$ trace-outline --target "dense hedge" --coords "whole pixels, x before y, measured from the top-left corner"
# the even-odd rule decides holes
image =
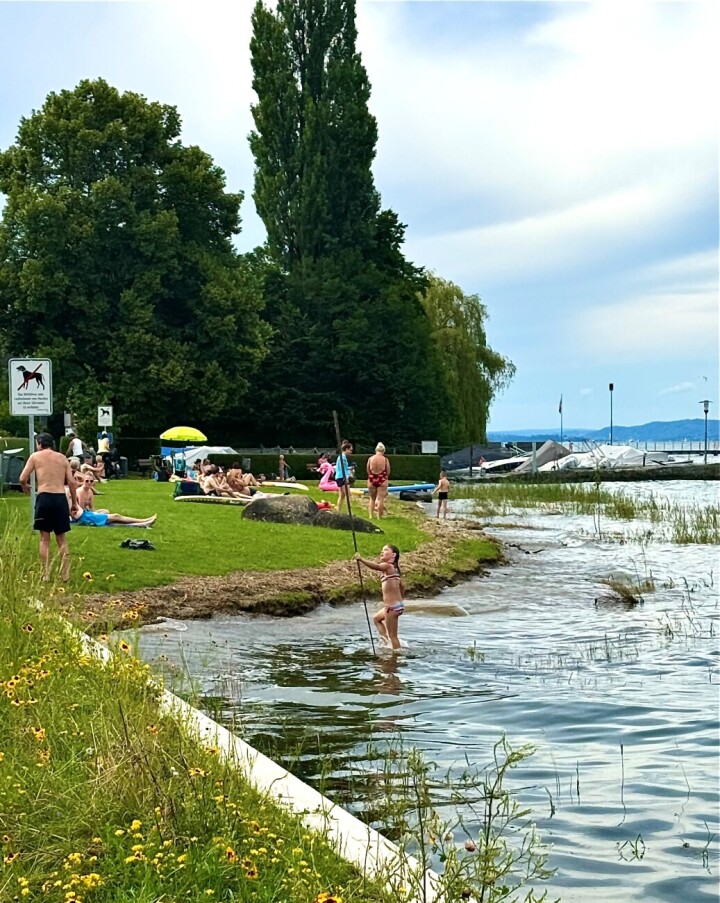
[[[436,455],[395,455],[389,457],[391,468],[391,480],[408,480],[420,482],[437,482],[440,469],[440,458]],[[235,461],[241,461],[247,456],[250,460],[250,470],[256,474],[263,473],[267,476],[277,473],[279,455],[275,453],[265,454],[239,455],[211,455],[209,460],[220,466],[227,467]],[[292,474],[299,482],[308,479],[317,479],[317,474],[309,471],[307,465],[317,463],[317,456],[306,454],[285,454],[285,460]],[[366,465],[369,455],[353,454],[350,458],[351,464],[356,464],[356,475],[358,479],[365,479]]]

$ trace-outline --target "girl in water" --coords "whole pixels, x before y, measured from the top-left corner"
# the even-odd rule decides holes
[[[383,607],[374,615],[373,620],[382,639],[389,642],[393,650],[401,649],[401,643],[398,637],[398,620],[404,611],[404,587],[400,572],[399,565],[400,551],[395,545],[385,545],[381,551],[379,563],[364,559],[359,553],[355,553],[354,559],[372,570],[381,572]]]

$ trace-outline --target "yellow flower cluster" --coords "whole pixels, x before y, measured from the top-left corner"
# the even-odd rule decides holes
[[[0,681],[0,692],[9,700],[11,705],[18,707],[37,704],[37,700],[34,695],[38,683],[50,676],[51,672],[45,666],[50,660],[50,656],[44,656],[35,661],[32,661],[20,668],[18,672],[10,677],[4,682]],[[34,627],[28,623],[23,629],[27,632],[34,632]]]

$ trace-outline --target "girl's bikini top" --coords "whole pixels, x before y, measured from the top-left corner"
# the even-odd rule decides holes
[[[401,575],[397,567],[394,574],[383,574],[381,577],[381,582],[383,583],[390,579],[401,579]]]

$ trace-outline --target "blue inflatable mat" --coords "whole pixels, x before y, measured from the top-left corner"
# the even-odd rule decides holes
[[[414,484],[393,486],[388,487],[388,492],[392,493],[406,491],[423,491],[432,490],[435,488],[435,484],[429,483],[418,483]]]

